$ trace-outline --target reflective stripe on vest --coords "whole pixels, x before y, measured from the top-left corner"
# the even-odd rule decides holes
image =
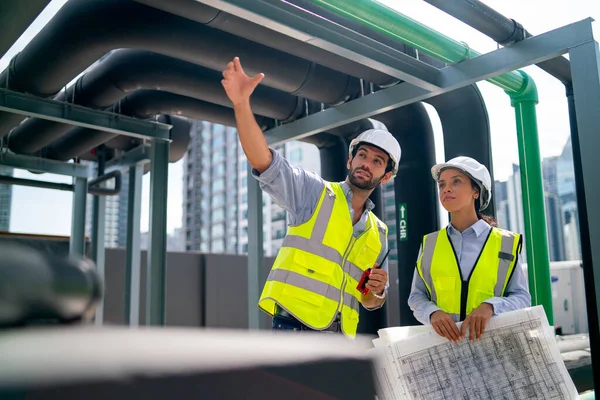
[[[289,270],[279,269],[271,271],[268,276],[267,281],[276,281],[300,287],[310,291],[324,296],[336,302],[340,299],[341,290],[333,286],[307,277]],[[344,293],[344,304],[349,306],[356,311],[359,312],[359,302],[350,293]]]
[[[461,307],[461,312],[470,313],[467,309],[468,294],[473,290],[480,288],[470,288],[470,278],[478,267],[477,271],[485,267],[480,265],[481,256],[488,249],[488,240],[493,237],[492,241],[497,241],[498,235],[501,239],[497,260],[496,282],[493,289],[493,296],[498,297],[503,296],[507,284],[515,264],[518,247],[520,242],[521,236],[510,232],[501,230],[496,228],[492,228],[478,258],[468,279],[464,279],[456,258],[456,253],[453,254],[460,277],[461,283],[460,291],[461,295],[460,301]],[[452,243],[445,230],[442,237],[439,231],[425,236],[421,259],[418,262],[417,267],[422,278],[428,290],[432,302],[445,304],[445,302],[439,300],[437,291],[434,284],[434,278],[431,272],[435,251],[438,244],[439,240],[447,240],[452,247]],[[456,322],[462,320],[465,316],[448,310],[444,310],[453,317]],[[489,244],[489,246],[498,246],[497,242]]]

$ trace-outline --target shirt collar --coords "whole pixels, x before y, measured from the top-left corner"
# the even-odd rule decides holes
[[[350,185],[345,181],[340,182],[343,191],[349,204],[351,204],[353,196],[353,193]],[[367,198],[365,205],[365,210],[367,211],[371,211],[375,208],[375,204],[369,199]]]
[[[487,222],[482,219],[480,219],[462,233],[462,235],[466,234],[472,231],[478,237],[488,229],[490,228],[490,226]],[[448,226],[449,231],[454,233],[461,234],[461,233],[456,230],[452,225],[451,222]]]

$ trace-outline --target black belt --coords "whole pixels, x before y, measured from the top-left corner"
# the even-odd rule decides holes
[[[337,332],[341,332],[341,328],[340,315],[338,312],[335,319],[327,328],[323,329],[313,329],[309,327],[304,324],[291,314],[276,304],[275,309],[274,315],[283,318],[291,320],[305,327],[310,330],[318,331]]]

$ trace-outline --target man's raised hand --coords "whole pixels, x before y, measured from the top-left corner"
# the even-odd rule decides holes
[[[262,72],[253,77],[249,77],[244,71],[238,57],[235,57],[232,61],[228,63],[226,68],[223,72],[223,80],[221,81],[226,93],[234,107],[242,104],[248,102],[252,93],[265,76]]]

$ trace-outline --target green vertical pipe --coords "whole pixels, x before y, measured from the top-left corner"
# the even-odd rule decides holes
[[[545,310],[549,323],[553,325],[553,314],[550,269],[546,224],[545,201],[543,187],[542,163],[540,154],[536,113],[536,106],[538,102],[538,95],[535,83],[523,72],[522,74],[525,79],[525,88],[517,93],[508,92],[516,116],[523,209],[523,213],[525,224],[525,241],[527,253],[529,285],[533,305],[542,305]]]
[[[314,3],[335,13],[369,27],[385,35],[402,42],[424,53],[448,63],[455,63],[480,56],[480,53],[472,49],[465,43],[454,40],[376,1],[366,0],[310,0]],[[516,72],[510,72],[487,80],[508,92],[518,92],[523,87],[524,83],[522,76]]]

